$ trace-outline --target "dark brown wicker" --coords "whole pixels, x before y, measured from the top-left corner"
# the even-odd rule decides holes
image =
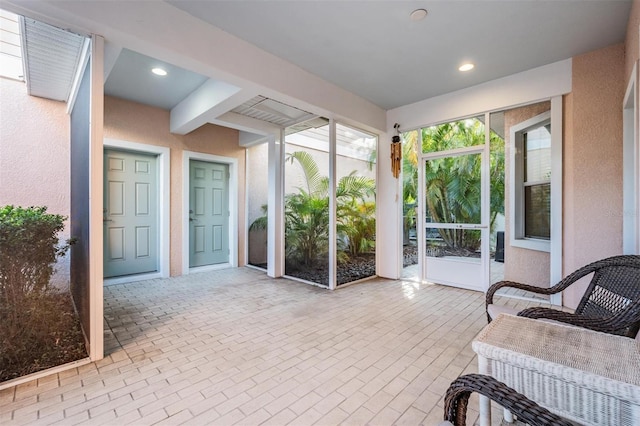
[[[450,422],[456,426],[466,426],[466,414],[470,393],[476,392],[487,397],[513,413],[519,420],[527,423],[532,426],[573,426],[572,423],[552,413],[491,376],[476,374],[468,374],[457,378],[447,390],[445,397],[444,420]]]
[[[574,313],[568,313],[549,308],[536,307],[523,310],[517,314],[524,317],[550,319],[598,331],[630,337],[635,337],[640,326],[640,256],[634,255],[623,255],[608,258],[594,262],[577,270],[550,288],[541,288],[525,284],[508,281],[501,281],[491,286],[486,295],[486,307],[493,303],[493,299],[497,290],[504,287],[510,287],[524,290],[539,294],[554,294],[562,291],[581,278],[593,273],[591,281]],[[492,319],[487,312],[488,322]]]

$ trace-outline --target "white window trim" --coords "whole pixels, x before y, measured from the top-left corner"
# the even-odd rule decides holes
[[[638,141],[637,86],[637,62],[633,68],[627,87],[622,107],[623,111],[623,254],[637,254],[639,250],[640,239],[639,234],[640,224],[638,220],[638,201],[637,190],[639,186]]]
[[[522,153],[522,133],[528,129],[537,127],[551,122],[551,111],[547,111],[516,125],[512,126],[510,130],[510,150],[511,154],[510,169],[510,246],[533,250],[547,252],[551,252],[551,239],[548,240],[524,237],[524,199],[523,188],[521,184],[523,180]],[[557,160],[554,156],[554,147],[555,143],[553,130],[555,123],[552,125],[551,160],[552,163],[551,184],[552,189],[554,185],[554,176],[555,172],[553,163]],[[551,215],[551,222],[553,222],[553,215]]]

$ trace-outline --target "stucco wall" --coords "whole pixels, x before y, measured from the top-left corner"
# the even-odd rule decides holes
[[[116,98],[105,96],[104,119],[104,137],[145,144],[167,147],[171,149],[170,160],[171,201],[170,212],[170,274],[173,276],[182,274],[182,235],[183,211],[182,207],[183,151],[186,150],[234,158],[238,159],[238,254],[239,266],[244,266],[245,236],[245,150],[238,145],[238,130],[207,124],[184,136],[169,133],[169,111],[164,110]]]
[[[12,204],[26,207],[31,206],[47,206],[49,213],[60,214],[68,217],[70,213],[70,145],[69,141],[70,123],[65,103],[34,97],[28,95],[25,83],[0,77],[0,205]],[[69,277],[68,257],[59,261],[56,267],[57,273],[52,279],[52,283],[63,288],[68,285]],[[61,239],[68,239],[70,234],[68,220],[64,230],[60,235]]]
[[[0,78],[0,91],[2,98],[0,105],[0,204],[10,204],[26,206],[37,205],[46,205],[50,213],[69,215],[69,118],[66,113],[66,103],[28,96],[25,84],[17,81]]]
[[[510,222],[511,216],[509,199],[510,189],[510,178],[505,178],[505,250],[504,279],[544,287],[548,287],[550,283],[550,258],[549,253],[510,246]],[[505,131],[505,172],[508,177],[512,158],[510,154],[510,131],[511,127],[551,109],[548,101],[504,111]]]
[[[264,216],[261,206],[267,204],[268,192],[268,144],[265,143],[248,148],[248,162],[247,166],[248,176],[248,197],[247,214],[249,227],[255,219]],[[267,234],[266,230],[258,230],[249,232],[248,251],[248,262],[252,264],[266,264],[267,260]]]
[[[563,275],[567,274],[592,261],[622,253],[622,102],[626,85],[624,77],[625,65],[625,49],[623,43],[573,57],[572,92],[565,97],[564,184],[564,206]],[[574,308],[584,291],[584,286],[572,286],[565,294],[564,304]]]
[[[640,0],[634,0],[631,9],[628,22],[625,45],[625,83],[629,78],[634,65],[638,59],[640,54],[639,37],[640,13]]]

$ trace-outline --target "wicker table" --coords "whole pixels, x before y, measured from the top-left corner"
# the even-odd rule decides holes
[[[640,345],[636,340],[550,322],[501,314],[484,329],[472,343],[473,350],[478,354],[479,372],[493,376],[553,412],[570,420],[589,425],[640,425]],[[490,425],[491,420],[490,400],[481,397],[480,406],[481,426]]]

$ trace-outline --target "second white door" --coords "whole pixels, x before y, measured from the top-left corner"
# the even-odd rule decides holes
[[[197,267],[224,263],[228,263],[230,254],[229,247],[229,166],[225,164],[214,163],[193,160],[189,162],[190,168],[189,215],[189,267]]]

